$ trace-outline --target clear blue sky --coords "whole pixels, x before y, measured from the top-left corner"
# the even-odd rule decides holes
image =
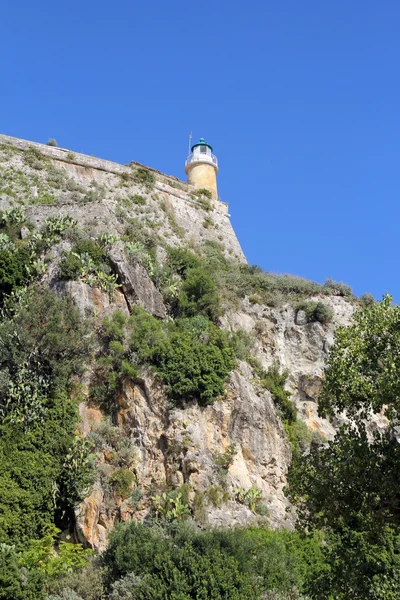
[[[45,143],[52,136],[64,147],[124,163],[133,159],[183,179],[189,131],[196,139],[203,135],[213,146],[220,161],[219,190],[221,198],[229,203],[233,224],[249,261],[270,271],[294,273],[321,282],[328,277],[347,282],[359,294],[370,291],[378,298],[389,290],[400,303],[399,257],[400,179],[399,159],[400,121],[400,3],[396,0],[266,0],[239,2],[235,0],[113,0],[78,0],[60,1],[4,0],[0,18],[0,132]]]

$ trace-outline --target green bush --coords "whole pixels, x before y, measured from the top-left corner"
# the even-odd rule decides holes
[[[23,152],[23,159],[26,165],[30,166],[32,168],[37,170],[41,170],[45,168],[47,160],[45,156],[37,149],[35,147],[31,147],[27,150]]]
[[[201,262],[199,258],[187,249],[181,247],[177,248],[169,247],[167,256],[168,260],[168,265],[171,270],[174,271],[183,277],[184,277],[189,269],[197,268],[201,266]]]
[[[200,188],[202,189],[199,189],[194,193],[198,196],[204,196],[210,199],[212,198],[212,194],[209,190],[205,188]]]
[[[234,366],[234,353],[230,345],[228,335],[209,322],[206,334],[196,335],[195,330],[190,330],[188,322],[184,320],[182,326],[178,323],[167,331],[163,331],[160,322],[146,314],[143,310],[136,310],[132,315],[130,322],[133,332],[131,336],[131,348],[137,355],[140,362],[150,360],[155,366],[162,379],[167,386],[170,394],[176,400],[181,401],[195,398],[204,404],[210,403],[224,392],[224,384]]]
[[[2,228],[8,225],[18,225],[22,224],[26,221],[26,217],[25,208],[20,206],[15,206],[5,210],[0,213],[0,225]]]
[[[94,287],[98,287],[108,293],[112,300],[115,291],[119,286],[117,279],[117,275],[112,272],[110,267],[106,260],[104,247],[90,239],[85,239],[78,242],[72,249],[60,262],[60,274],[64,279],[75,280],[80,279],[89,285]]]
[[[50,161],[46,166],[46,178],[49,185],[51,187],[59,190],[68,189],[67,184],[67,175],[66,171],[62,169],[57,167]]]
[[[237,490],[236,497],[238,501],[242,504],[246,505],[252,512],[256,512],[258,506],[259,506],[262,499],[262,492],[254,483],[248,490],[241,488]]]
[[[235,457],[237,453],[236,444],[230,444],[223,453],[215,452],[213,455],[214,462],[214,466],[217,472],[218,479],[223,489],[226,489],[228,472],[230,467],[233,463]]]
[[[220,508],[225,503],[229,502],[230,498],[230,494],[225,488],[221,486],[209,485],[205,491],[204,495],[208,502],[215,507]]]
[[[61,276],[66,279],[77,280],[81,275],[83,266],[82,261],[82,257],[89,257],[93,265],[93,268],[97,268],[101,267],[105,257],[103,248],[96,242],[90,239],[83,239],[76,243],[71,250],[60,262],[60,266]]]
[[[58,492],[59,504],[66,510],[72,511],[79,503],[82,499],[88,495],[95,480],[95,462],[98,456],[92,452],[93,446],[88,440],[78,437],[72,440],[64,459],[61,470],[58,476]]]
[[[351,298],[353,297],[353,293],[351,287],[346,284],[342,282],[337,282],[331,279],[327,279],[324,284],[324,287],[328,293],[335,295],[339,295],[344,297]]]
[[[105,257],[103,248],[96,242],[93,240],[88,238],[80,241],[72,247],[72,251],[80,255],[86,254],[90,256],[90,257],[96,265],[100,265],[103,261]]]
[[[250,363],[253,367],[260,380],[261,385],[270,391],[275,403],[281,412],[283,421],[289,424],[295,422],[297,417],[296,409],[292,401],[290,401],[290,392],[284,389],[284,388],[288,375],[288,370],[280,371],[279,363],[276,362],[265,371],[255,359],[249,359]]]
[[[354,297],[349,287],[329,280],[323,285],[298,277],[286,274],[282,275],[266,272],[256,265],[249,265],[228,259],[224,254],[221,244],[207,241],[198,250],[198,255],[204,268],[214,276],[219,292],[225,302],[235,306],[240,298],[251,297],[250,301],[271,306],[279,306],[286,303],[296,304],[299,300],[318,294],[322,295],[339,294],[350,300]]]
[[[48,146],[57,147],[57,141],[55,139],[51,138],[49,138],[47,144]]]
[[[102,600],[104,597],[104,591],[102,571],[96,560],[87,563],[85,567],[81,570],[73,570],[61,577],[47,581],[45,586],[47,594],[44,600],[68,600],[68,598],[75,600]]]
[[[56,243],[61,239],[61,236],[67,232],[72,230],[76,227],[77,223],[70,214],[65,214],[60,216],[49,217],[45,222],[43,229],[43,235],[47,238],[49,245]]]
[[[135,194],[130,197],[130,198],[134,204],[141,205],[143,205],[142,206],[146,204],[146,199],[144,196],[137,194]]]
[[[363,306],[370,306],[375,303],[375,299],[373,295],[368,293],[366,293],[362,295],[360,299]]]
[[[109,585],[131,573],[140,577],[136,582],[134,599],[139,600],[147,600],[158,598],[189,600],[193,598],[219,598],[228,600],[255,600],[259,597],[249,575],[241,570],[239,562],[231,553],[216,545],[196,543],[198,538],[183,533],[175,542],[173,538],[161,536],[157,530],[130,523],[129,525],[116,528],[112,534],[109,546],[104,556],[104,561]]]
[[[195,398],[202,404],[208,404],[224,393],[224,384],[235,365],[234,354],[225,333],[216,328],[210,330],[210,338],[208,342],[202,342],[187,331],[176,331],[171,334],[169,341],[156,363],[157,369],[168,388],[171,396],[176,400],[181,401]]]
[[[63,279],[70,280],[76,280],[80,277],[82,270],[82,262],[80,256],[72,252],[70,252],[60,260],[60,274]]]
[[[196,399],[203,404],[210,403],[224,392],[224,384],[235,364],[234,350],[228,334],[218,328],[206,319],[199,322],[199,317],[179,320],[167,326],[138,307],[134,308],[128,320],[119,313],[104,321],[103,330],[104,349],[98,363],[99,384],[96,388],[95,395],[103,388],[105,378],[111,395],[125,376],[134,376],[138,373],[135,367],[145,364],[153,365],[166,385],[170,396],[176,401],[180,402],[191,399]]]
[[[212,276],[202,267],[196,267],[186,271],[184,281],[178,299],[178,311],[181,316],[194,316],[200,314],[208,316],[212,319],[216,319],[221,313],[220,299],[216,283]]]
[[[126,468],[120,468],[112,474],[110,478],[110,482],[115,490],[117,495],[124,500],[128,497],[131,491],[132,487],[136,480],[135,476],[133,472]]]
[[[135,600],[136,596],[136,592],[135,591],[140,583],[140,578],[132,573],[128,573],[128,574],[119,580],[112,584],[108,600]]]
[[[208,229],[214,225],[214,223],[213,219],[209,216],[207,215],[204,220],[202,224],[205,229]]]
[[[134,445],[133,441],[128,435],[124,435],[117,426],[112,425],[111,421],[106,419],[95,425],[86,438],[94,445],[94,451],[106,453],[106,461],[117,467],[131,467],[134,455]]]
[[[37,198],[32,199],[30,202],[31,204],[46,205],[54,205],[56,204],[56,200],[54,196],[50,193],[46,193]]]
[[[234,351],[236,357],[240,360],[244,360],[248,358],[250,351],[254,346],[255,342],[255,337],[253,333],[250,333],[244,330],[239,330],[231,333],[231,344]]]
[[[57,515],[68,523],[70,502],[76,501],[65,496],[61,482],[65,461],[73,444],[78,413],[76,403],[70,395],[70,377],[79,372],[83,357],[89,357],[89,346],[86,326],[82,323],[77,309],[69,303],[58,298],[49,291],[32,289],[18,306],[13,306],[11,313],[4,316],[0,326],[0,344],[2,349],[0,364],[0,543],[11,543],[20,547],[33,538],[40,536],[44,529]]]
[[[30,572],[20,566],[20,555],[16,552],[15,547],[6,544],[0,543],[0,600],[42,600],[43,596],[42,591],[44,580],[44,576],[38,572]]]
[[[133,180],[137,183],[144,186],[150,190],[154,188],[155,182],[155,176],[153,172],[143,167],[137,167],[133,174]]]
[[[306,423],[297,417],[294,421],[285,423],[285,428],[292,450],[293,457],[300,458],[304,453],[308,452],[312,443],[320,444],[327,440],[318,432],[310,430]]]
[[[233,528],[229,530],[222,529],[201,533],[184,524],[175,524],[167,530],[156,527],[148,527],[131,522],[117,526],[111,534],[109,546],[103,556],[107,588],[126,590],[128,579],[135,594],[121,597],[147,600],[158,598],[189,600],[193,598],[243,599],[261,600],[266,593],[276,593],[275,598],[300,598],[295,589],[302,591],[312,579],[324,569],[321,540],[316,536],[307,536],[287,531],[271,531],[265,528],[252,527],[247,529]]]
[[[85,195],[80,199],[83,204],[87,203],[96,202],[100,202],[104,197],[105,193],[103,189],[101,188],[97,188],[99,189],[91,189],[87,191]]]
[[[0,303],[4,302],[4,297],[10,294],[17,289],[24,286],[30,277],[32,264],[31,256],[28,250],[24,248],[20,248],[11,251],[5,249],[0,251]]]
[[[333,311],[327,305],[322,302],[310,301],[305,301],[298,303],[295,307],[296,313],[300,310],[304,311],[308,322],[313,322],[317,321],[322,324],[326,324],[332,321],[333,315]]]

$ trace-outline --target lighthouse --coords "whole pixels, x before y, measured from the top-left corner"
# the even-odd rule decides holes
[[[218,199],[216,175],[218,171],[218,159],[213,153],[213,148],[205,142],[204,138],[200,138],[200,141],[191,147],[191,151],[186,160],[185,169],[188,179],[188,183],[193,185],[197,189],[205,189],[209,190],[214,198]]]

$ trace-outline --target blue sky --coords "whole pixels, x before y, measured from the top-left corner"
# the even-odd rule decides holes
[[[235,0],[148,0],[80,1],[4,0],[0,15],[0,132],[42,142],[54,136],[61,146],[124,163],[133,159],[184,179],[183,169],[190,130],[196,140],[202,135],[212,144],[221,164],[218,178],[220,197],[229,204],[234,226],[248,260],[270,271],[293,273],[321,282],[328,277],[348,283],[358,295],[369,291],[378,298],[388,290],[400,303],[399,258],[400,179],[399,160],[400,120],[400,2],[393,0],[251,0],[242,3]]]

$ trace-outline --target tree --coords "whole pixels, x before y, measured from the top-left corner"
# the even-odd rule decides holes
[[[18,550],[32,539],[37,539],[56,515],[57,519],[63,519],[67,511],[72,518],[71,506],[81,498],[89,478],[90,463],[82,453],[85,449],[85,445],[74,443],[78,413],[77,402],[72,395],[71,376],[79,371],[83,356],[90,351],[86,324],[80,317],[78,310],[70,303],[60,299],[51,292],[33,288],[23,295],[21,301],[4,313],[0,326],[0,543],[13,544]],[[80,451],[74,453],[75,446]]]
[[[378,413],[385,407],[386,416],[394,422],[400,417],[400,307],[391,304],[392,297],[386,295],[380,303],[374,303],[355,313],[354,322],[350,327],[340,327],[335,334],[335,343],[331,349],[325,373],[325,381],[319,403],[319,409],[322,416],[337,414],[344,410],[353,421],[369,418],[372,413]]]
[[[369,305],[356,313],[351,326],[337,330],[326,368],[319,409],[321,415],[337,416],[345,410],[348,422],[339,429],[333,441],[321,447],[313,445],[307,457],[295,457],[289,476],[289,497],[297,505],[299,513],[299,525],[307,529],[322,528],[327,536],[325,555],[331,572],[313,581],[311,588],[315,598],[390,600],[400,597],[400,494],[398,488],[398,475],[400,464],[400,447],[394,429],[399,417],[400,403],[400,308],[391,304],[391,298],[387,296],[379,303]],[[369,435],[364,421],[382,410],[388,419],[388,428],[384,431]]]

